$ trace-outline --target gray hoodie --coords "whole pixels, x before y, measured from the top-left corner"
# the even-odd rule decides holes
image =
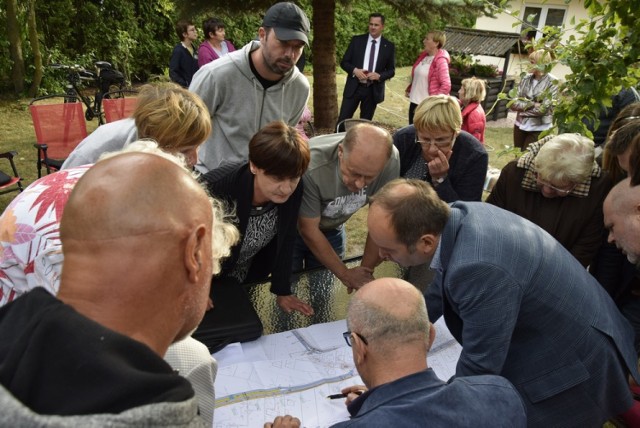
[[[260,47],[260,42],[253,41],[242,48],[204,66],[195,74],[189,89],[200,96],[207,106],[212,118],[212,133],[200,149],[198,169],[205,172],[227,162],[246,162],[248,158],[248,143],[255,133],[266,124],[275,120],[281,120],[295,127],[303,112],[309,96],[309,83],[305,76],[294,66],[278,83],[265,90],[250,68],[249,54]]]
[[[7,427],[36,428],[48,427],[65,428],[74,428],[79,427],[88,428],[121,427],[174,427],[207,427],[202,419],[197,416],[197,402],[195,397],[181,402],[165,402],[146,405],[130,409],[117,414],[101,414],[70,416],[50,415],[37,414],[20,402],[0,384],[0,425]]]

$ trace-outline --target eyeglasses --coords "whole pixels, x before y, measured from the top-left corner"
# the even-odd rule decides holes
[[[432,139],[419,140],[417,134],[415,138],[415,143],[421,145],[423,149],[428,149],[431,145],[435,145],[439,149],[445,149],[450,147],[454,143],[455,139],[455,135],[452,137],[443,137]]]
[[[352,345],[352,334],[354,334],[358,337],[363,341],[365,345],[368,345],[368,341],[361,334],[349,331],[343,333],[343,336],[348,346],[351,347]]]
[[[573,184],[570,188],[566,188],[562,189],[552,185],[546,181],[540,178],[538,172],[533,172],[534,176],[538,184],[545,186],[555,191],[559,194],[565,196],[572,192],[575,188],[576,188],[577,184]]]

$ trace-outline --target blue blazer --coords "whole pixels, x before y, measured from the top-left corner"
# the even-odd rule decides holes
[[[352,75],[355,68],[362,68],[366,51],[369,47],[367,45],[369,34],[368,34],[358,35],[353,37],[346,51],[340,64],[342,69],[347,73],[347,78],[344,90],[343,96],[349,98],[353,97],[358,87],[359,80]],[[395,75],[395,45],[384,37],[380,37],[380,45],[375,67],[375,71],[380,75],[380,81],[374,81],[372,86],[373,90],[374,100],[377,104],[385,100],[385,81],[391,78]]]
[[[637,357],[633,345],[633,331],[604,290],[570,253],[545,231],[527,220],[489,204],[476,202],[456,202],[451,205],[451,216],[441,235],[439,260],[441,267],[427,293],[430,316],[434,320],[442,313],[451,332],[463,347],[456,371],[457,376],[488,374],[502,375],[513,383],[525,401],[529,426],[601,426],[605,419],[626,411],[632,404],[626,373],[632,373],[638,380]]]

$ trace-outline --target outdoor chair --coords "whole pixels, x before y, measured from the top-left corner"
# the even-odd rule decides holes
[[[29,106],[34,126],[37,142],[33,145],[37,148],[38,154],[37,161],[38,177],[41,177],[42,167],[46,169],[47,174],[60,169],[64,161],[80,142],[87,137],[87,131],[84,112],[82,103],[75,97],[62,95],[52,95],[33,99]]]
[[[119,120],[130,117],[137,106],[138,99],[137,98],[138,92],[134,90],[119,90],[106,93],[102,101],[102,107],[105,117],[106,124]]]
[[[349,118],[341,121],[336,125],[336,133],[341,132],[345,132],[355,125],[361,123],[371,123],[371,121],[367,119],[361,119]]]
[[[13,157],[18,153],[14,151],[8,151],[10,152],[0,153],[0,159],[5,159],[9,162],[11,169],[11,176],[0,169],[0,194],[4,194],[16,191],[22,192],[23,188],[21,182],[21,178],[18,173]]]

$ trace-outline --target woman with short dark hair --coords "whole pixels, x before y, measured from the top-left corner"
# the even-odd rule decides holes
[[[232,248],[232,254],[223,264],[221,280],[243,284],[270,277],[272,292],[277,295],[276,301],[282,310],[288,313],[298,311],[305,315],[313,315],[313,308],[292,294],[290,283],[292,265],[293,245],[295,241],[298,212],[302,200],[303,186],[300,179],[307,169],[310,159],[309,147],[296,130],[280,121],[268,123],[249,142],[249,162],[225,164],[204,174],[203,178],[212,196],[222,199],[235,209],[239,229],[242,236],[242,241]]]
[[[233,44],[229,41],[225,39],[225,26],[223,22],[217,18],[209,18],[203,22],[203,31],[205,40],[200,45],[198,51],[198,66],[201,67],[206,64],[218,59],[227,54],[236,50]]]

